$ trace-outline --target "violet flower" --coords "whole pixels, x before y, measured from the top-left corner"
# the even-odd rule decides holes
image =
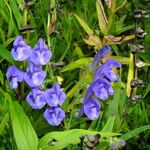
[[[104,100],[108,99],[109,95],[113,95],[114,93],[113,89],[110,83],[108,82],[106,82],[108,81],[102,78],[100,79],[99,79],[96,81],[94,86],[92,90],[93,90],[95,95],[102,100]]]
[[[119,140],[118,144],[120,149],[122,147],[125,146],[126,143],[123,139],[119,139]]]
[[[61,86],[57,83],[55,83],[51,89],[47,89],[45,93],[45,99],[47,103],[51,106],[55,106],[62,105],[62,104],[66,98],[66,95],[65,94],[60,87]]]
[[[45,112],[44,113],[44,117],[48,122],[50,124],[53,126],[58,126],[65,117],[65,113],[64,112],[61,108],[57,107],[50,107],[52,108],[47,108]]]
[[[105,78],[100,78],[98,79],[89,86],[86,93],[85,97],[85,101],[86,101],[95,94],[97,97],[103,100],[106,100],[107,99],[109,95],[113,95],[114,93],[112,86]]]
[[[24,78],[24,72],[20,70],[16,67],[14,66],[10,66],[7,71],[6,76],[9,81],[10,85],[11,88],[14,89],[18,88],[18,82],[22,82]]]
[[[26,99],[27,101],[33,109],[40,109],[44,107],[46,103],[44,95],[44,91],[39,90],[35,88],[33,88],[31,92],[27,95]]]
[[[37,45],[34,46],[36,47],[34,47],[31,55],[30,58],[33,63],[37,65],[43,65],[47,64],[50,59],[52,55],[52,54],[47,45],[45,44],[43,39],[41,38],[40,38]]]
[[[110,46],[103,46],[98,52],[95,56],[94,58],[93,67],[95,68],[98,64],[100,61],[101,60],[110,52],[111,48]]]
[[[46,76],[46,72],[42,70],[42,66],[40,65],[45,65],[50,59],[52,55],[52,54],[47,45],[45,44],[43,39],[39,39],[38,44],[34,46],[33,51],[32,51],[30,46],[26,44],[25,43],[22,36],[17,36],[13,44],[14,47],[12,48],[11,53],[14,59],[18,61],[22,61],[26,60],[27,61],[29,66],[28,67],[25,72],[21,71],[14,66],[9,67],[6,74],[7,78],[9,79],[10,87],[14,89],[18,87],[18,82],[22,82],[24,80],[31,88],[31,92],[26,96],[26,100],[33,109],[39,109],[43,108],[46,104],[47,102],[50,106],[50,108],[47,108],[45,112],[44,111],[44,116],[48,123],[54,126],[58,126],[65,117],[65,114],[63,110],[57,106],[63,105],[62,104],[66,98],[65,94],[60,87],[59,83],[55,83],[51,89],[46,90],[46,92],[45,92],[41,90],[40,89],[44,80]]]
[[[108,59],[105,63],[96,70],[93,78],[93,81],[97,81],[96,80],[101,77],[106,77],[110,82],[114,81],[112,82],[116,81],[120,81],[120,80],[115,74],[112,70],[113,67],[118,68],[122,67],[121,66],[121,63],[117,61],[112,59]]]
[[[23,61],[28,59],[32,51],[31,47],[24,42],[23,37],[19,35],[20,36],[17,36],[13,44],[14,47],[11,49],[11,53],[13,57],[16,61]]]
[[[83,108],[84,112],[88,118],[92,120],[96,120],[98,118],[101,106],[97,99],[95,98],[90,98],[85,104],[84,102]]]
[[[108,59],[105,63],[96,70],[94,75],[93,80],[91,84],[88,88],[86,92],[85,99],[84,97],[83,105],[80,110],[78,117],[80,117],[85,113],[89,119],[94,120],[98,118],[100,109],[101,108],[100,104],[95,97],[94,99],[93,96],[95,96],[100,99],[103,100],[104,100],[108,99],[109,95],[113,95],[114,93],[114,91],[110,82],[118,81],[120,80],[112,70],[113,67],[118,68],[122,67],[121,66],[121,64],[117,61],[112,59]],[[100,60],[102,59],[110,52],[111,48],[108,46],[103,46],[100,50],[95,56],[94,58],[93,67],[96,68]]]
[[[32,63],[30,63],[28,68],[27,69],[27,70],[24,76],[24,79],[28,85],[32,87],[36,87],[40,86],[43,82],[46,76],[46,72],[41,69],[40,67],[36,66]]]

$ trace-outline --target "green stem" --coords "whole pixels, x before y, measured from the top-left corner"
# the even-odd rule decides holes
[[[47,37],[48,47],[50,47],[51,46],[50,41],[50,37],[49,33],[50,29],[50,22],[51,18],[50,13],[48,13],[47,22],[47,29],[46,34],[47,32]],[[50,5],[51,1],[49,0],[49,5],[48,3],[50,9],[51,3]]]
[[[50,37],[49,32],[50,28],[49,30],[50,26],[50,13],[48,13],[47,26],[47,38],[48,46],[49,48],[51,46],[50,41]]]
[[[27,24],[27,17],[28,11],[26,6],[24,9],[23,15],[24,17],[24,24],[22,25],[26,26]]]
[[[110,13],[108,20],[107,29],[106,27],[105,35],[108,35],[109,30],[112,24],[114,14],[115,14],[116,0],[114,0],[111,8]]]
[[[24,20],[23,26],[27,26],[28,14],[28,9],[25,5],[25,7],[23,11],[23,18],[24,16],[23,20]],[[21,93],[21,98],[24,98],[24,83],[21,83],[20,91]],[[25,41],[28,42],[29,42],[29,33],[27,30],[27,33]],[[25,62],[24,62],[20,65],[20,69],[23,70],[25,65]]]

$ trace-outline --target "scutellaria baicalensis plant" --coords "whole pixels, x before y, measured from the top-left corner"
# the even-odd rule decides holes
[[[10,66],[7,71],[6,76],[9,81],[11,89],[15,89],[18,88],[18,82],[23,82],[23,81],[31,88],[31,92],[26,96],[26,100],[30,106],[34,109],[42,109],[47,103],[50,107],[49,109],[48,107],[44,113],[44,117],[48,122],[50,124],[54,126],[58,126],[65,117],[65,113],[59,106],[63,103],[66,98],[65,94],[60,87],[59,83],[55,83],[51,89],[47,89],[46,91],[43,91],[41,87],[46,77],[46,73],[42,68],[42,66],[47,64],[49,61],[52,55],[51,51],[45,43],[43,39],[40,38],[37,45],[32,49],[29,45],[25,44],[23,37],[19,35],[20,36],[17,36],[13,44],[13,49],[12,47],[11,53],[15,61],[27,61],[28,66],[26,70],[26,72],[20,70],[15,66]]]
[[[99,101],[97,99],[104,100],[108,99],[109,95],[113,95],[114,93],[113,86],[112,88],[111,82],[117,82],[121,80],[116,76],[116,75],[112,69],[113,67],[118,68],[122,67],[121,66],[121,64],[117,61],[112,59],[108,59],[103,65],[99,66],[98,65],[100,61],[101,60],[110,52],[111,48],[108,46],[103,46],[94,57],[93,67],[95,68],[95,72],[94,74],[92,83],[90,85],[87,90],[84,98],[83,105],[80,110],[79,117],[83,115],[85,112],[85,114],[88,118],[92,120],[96,120],[98,118],[101,106]]]

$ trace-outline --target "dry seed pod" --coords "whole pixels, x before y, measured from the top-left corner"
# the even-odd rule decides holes
[[[135,63],[136,67],[141,68],[145,66],[145,65],[142,61],[138,59],[138,61],[137,59]]]
[[[142,10],[141,14],[142,12],[142,17],[147,18],[149,17],[150,11],[146,11]]]
[[[130,83],[131,88],[134,88],[138,86],[139,87],[144,87],[145,83],[145,81],[138,79],[132,79]]]
[[[132,44],[130,44],[130,48],[133,55],[134,54],[136,53],[138,49],[136,45]]]
[[[144,30],[143,30],[139,27],[138,27],[135,32],[137,37],[142,38],[148,33],[144,32]]]
[[[140,51],[140,52],[144,52],[145,51],[145,47],[143,45],[139,45],[137,46]]]
[[[27,25],[22,27],[18,30],[21,32],[24,33],[31,32],[29,33],[34,32],[34,27],[29,26],[31,25]]]
[[[146,86],[145,85],[145,81],[138,79],[137,82],[137,86],[142,87]]]
[[[137,85],[137,80],[136,79],[132,79],[130,83],[131,88],[135,88]]]
[[[133,54],[134,54],[138,51],[143,52],[145,51],[145,47],[142,45],[128,44],[129,47],[132,53]]]
[[[142,97],[142,95],[135,95],[132,97],[132,101],[135,102],[141,99]]]
[[[142,11],[140,10],[134,10],[134,17],[137,18],[141,18],[142,16]]]
[[[92,150],[96,147],[99,142],[100,136],[100,134],[95,134],[97,135],[87,135],[83,137],[85,137],[84,144],[82,149],[85,150]]]

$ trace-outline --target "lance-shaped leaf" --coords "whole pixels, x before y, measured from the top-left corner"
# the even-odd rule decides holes
[[[61,72],[64,72],[72,70],[78,68],[80,68],[87,65],[87,64],[92,62],[93,60],[93,58],[89,57],[85,58],[81,58],[73,62],[72,62],[66,66],[62,68]]]
[[[17,146],[18,150],[37,150],[38,140],[37,136],[30,122],[30,121],[26,115],[22,108],[17,101],[12,101],[11,97],[10,96],[6,98],[10,99],[9,100],[9,105],[11,121],[12,125],[14,138]]]
[[[133,78],[134,80],[135,74],[134,70],[135,72],[134,67],[134,56],[131,52],[130,57],[129,68],[128,73],[127,86],[127,96],[129,97],[131,93],[131,88],[130,83]]]
[[[100,40],[98,39],[92,38],[94,37],[88,36],[90,37],[83,38],[83,39],[86,44],[96,46],[100,48],[102,47],[102,44]]]
[[[82,27],[88,35],[90,38],[89,39],[91,40],[88,41],[86,40],[87,43],[89,43],[89,45],[94,45],[93,42],[90,41],[95,41],[95,43],[100,43],[97,45],[102,45],[101,42],[100,38],[97,36],[95,34],[91,28],[81,19],[78,15],[74,14],[76,18]]]
[[[108,132],[106,131],[102,132],[94,131],[79,129],[73,129],[71,130],[59,132],[58,131],[52,132],[51,132],[47,134],[43,137],[40,140],[38,145],[38,149],[45,150],[61,150],[68,146],[70,144],[77,144],[81,142],[80,139],[80,137],[87,135],[92,135],[99,134],[104,137],[110,137],[115,136],[120,134],[116,133]]]
[[[15,63],[16,65],[16,63],[13,58],[9,50],[4,47],[4,46],[0,44],[0,57],[1,57],[5,59],[9,62],[14,65]]]
[[[51,13],[52,15],[51,14],[51,19],[48,27],[49,29],[49,35],[53,33],[55,29],[57,18],[57,12],[55,8]],[[54,8],[56,7],[56,3],[55,0],[52,0],[51,2],[51,6],[49,7]]]
[[[112,35],[107,35],[103,37],[107,40],[106,41],[104,44],[105,45],[120,44],[127,41],[135,38],[135,35],[122,36],[116,37]]]
[[[105,31],[107,27],[107,21],[106,14],[105,14],[103,6],[101,0],[97,0],[96,3],[97,14],[98,16],[99,26],[102,33],[105,33]]]
[[[122,139],[127,140],[136,136],[140,133],[146,130],[150,130],[150,125],[146,125],[138,128],[136,128],[133,130],[128,132],[121,136]]]

